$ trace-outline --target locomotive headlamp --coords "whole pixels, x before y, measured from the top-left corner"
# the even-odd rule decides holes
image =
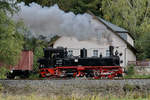
[[[74,62],[78,62],[78,59],[75,59]]]
[[[13,70],[11,70],[10,73],[13,73]]]

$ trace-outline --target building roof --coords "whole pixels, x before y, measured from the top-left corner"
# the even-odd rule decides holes
[[[118,33],[128,33],[134,40],[134,38],[130,33],[129,31],[116,25],[109,22],[99,17],[97,17],[97,18],[107,25],[109,27],[114,31]]]
[[[118,27],[118,26],[111,23],[99,17],[97,18],[100,20],[108,26],[113,30],[117,32],[123,32],[127,33],[128,31],[120,27]]]

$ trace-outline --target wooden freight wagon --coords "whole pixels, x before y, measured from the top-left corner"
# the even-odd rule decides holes
[[[7,75],[7,78],[12,79],[16,77],[17,76],[19,76],[21,78],[28,78],[31,72],[32,72],[33,60],[33,52],[31,51],[22,51],[20,60],[19,61],[17,65],[15,66],[10,66],[10,71]]]

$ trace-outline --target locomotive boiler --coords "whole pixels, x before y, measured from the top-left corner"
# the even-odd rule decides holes
[[[47,77],[52,78],[56,78],[75,77],[90,77],[96,79],[105,78],[109,78],[111,79],[115,77],[121,77],[123,72],[123,71],[120,65],[120,59],[117,53],[114,55],[113,51],[114,47],[112,46],[109,47],[110,56],[106,57],[102,57],[102,55],[101,55],[98,57],[87,57],[87,50],[84,48],[80,50],[80,56],[69,56],[67,50],[67,48],[60,47],[56,48],[50,48],[52,47],[45,48],[43,49],[44,53],[44,56],[38,60],[40,72],[40,76],[44,78]]]

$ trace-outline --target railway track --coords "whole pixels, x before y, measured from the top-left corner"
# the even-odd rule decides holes
[[[85,78],[40,78],[38,79],[0,79],[1,80],[77,80],[75,81],[80,80],[94,80],[92,81],[97,80],[95,81],[100,80],[150,80],[150,78],[121,78],[117,79],[119,78],[111,79],[99,79]]]

